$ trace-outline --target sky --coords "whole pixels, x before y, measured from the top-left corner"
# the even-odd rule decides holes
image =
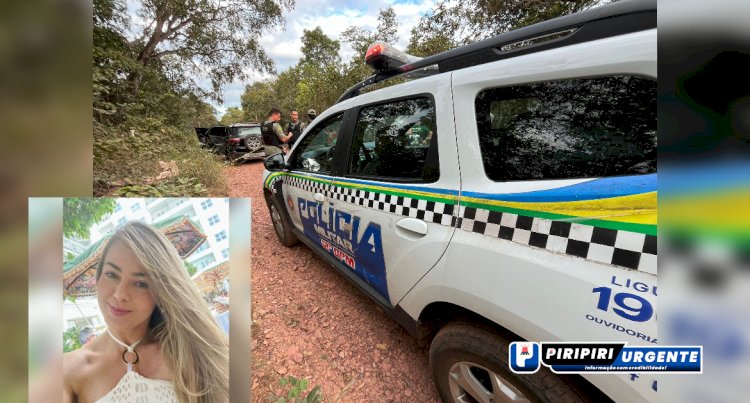
[[[294,10],[290,13],[285,14],[286,21],[285,25],[261,37],[261,44],[276,65],[276,71],[281,72],[296,64],[301,56],[301,37],[305,29],[312,30],[319,26],[328,37],[339,41],[341,33],[350,26],[358,26],[371,31],[376,29],[379,10],[393,6],[399,23],[398,35],[400,40],[395,45],[400,49],[405,49],[409,39],[411,30],[418,22],[421,16],[430,11],[436,2],[435,0],[372,0],[368,1],[334,0],[297,0]],[[213,103],[220,118],[228,107],[240,107],[240,98],[247,84],[269,77],[248,71],[252,78],[247,81],[236,81],[223,88],[224,105]],[[342,61],[349,61],[355,52],[342,42],[340,54]]]
[[[379,11],[392,5],[399,24],[398,33],[399,41],[393,45],[400,49],[405,49],[409,41],[411,29],[419,22],[420,17],[432,10],[437,0],[297,0],[293,10],[284,14],[286,24],[266,33],[261,37],[260,42],[269,57],[274,61],[277,74],[296,64],[301,56],[301,37],[305,29],[312,30],[319,26],[328,37],[340,41],[342,32],[351,26],[357,26],[373,32],[377,27]],[[241,107],[240,98],[246,86],[256,81],[269,78],[269,74],[263,75],[248,69],[249,80],[237,80],[223,87],[223,104],[209,102],[216,108],[219,118],[223,115],[228,107]],[[134,0],[126,0],[128,13],[132,22],[130,34],[135,35],[143,25],[143,20],[136,16],[140,1]],[[350,47],[342,42],[340,53],[342,61],[348,62],[354,53]]]

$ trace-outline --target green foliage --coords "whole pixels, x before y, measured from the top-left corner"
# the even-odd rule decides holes
[[[304,29],[302,39],[302,46],[301,50],[303,55],[299,65],[311,65],[320,68],[324,68],[330,66],[338,66],[341,61],[339,56],[340,42],[332,39],[323,33],[322,29],[318,26],[313,30]]]
[[[66,263],[74,260],[76,257],[73,253],[69,252],[68,251],[64,257],[64,258],[63,262]]]
[[[91,226],[97,223],[108,214],[114,211],[116,204],[115,200],[110,198],[63,198],[63,235],[66,237],[77,237],[85,239],[89,238],[89,230]]]
[[[202,127],[207,128],[218,125],[219,122],[216,117],[216,111],[213,106],[200,100],[195,94],[188,94],[188,98],[183,104],[186,109],[182,111],[190,121],[189,128]]]
[[[122,187],[115,191],[115,195],[126,197],[176,197],[188,195],[193,196],[205,196],[208,190],[199,182],[197,178],[188,178],[180,177],[153,185],[127,185]]]
[[[333,66],[323,69],[315,68],[311,65],[301,66],[301,76],[305,77],[296,84],[296,95],[294,99],[294,104],[300,106],[302,116],[305,110],[312,108],[320,112],[326,109],[333,104],[344,91],[351,85],[346,80],[341,68],[337,68]]]
[[[217,96],[220,84],[241,75],[237,68],[249,66],[268,71],[272,66],[256,41],[264,29],[271,28],[264,23],[282,23],[281,12],[294,4],[288,0],[272,0],[265,2],[233,2],[219,9],[218,3],[201,0],[186,3],[174,0],[163,2],[143,1],[140,16],[148,25],[141,38],[128,38],[129,22],[124,0],[94,0],[93,59],[94,195],[182,196],[226,195],[227,187],[222,171],[223,165],[216,156],[199,147],[194,127],[210,127],[218,124],[213,107],[203,100],[209,95]],[[190,69],[199,64],[212,83],[211,93],[197,87],[190,77],[202,77]],[[180,174],[166,179],[157,177],[162,170],[159,161],[175,161]]]
[[[239,107],[229,107],[226,112],[222,117],[220,121],[221,124],[226,126],[235,123],[240,123],[246,121],[244,113]]]
[[[272,80],[247,86],[242,98],[244,116],[265,118],[265,112],[272,107],[279,107],[285,113],[292,109],[314,108],[320,113],[336,102],[339,96],[352,86],[372,75],[372,70],[363,62],[368,46],[377,40],[392,44],[398,41],[398,22],[395,11],[391,7],[380,10],[377,28],[371,31],[360,26],[351,26],[342,32],[341,40],[353,48],[355,53],[351,60],[342,63],[336,56],[339,50],[339,43],[325,35],[319,27],[304,31],[301,49],[303,56],[298,64],[279,74]],[[584,9],[609,0],[471,0],[459,2],[445,0],[436,4],[432,12],[422,18],[417,26],[412,30],[407,52],[422,57],[438,53],[503,32]],[[404,82],[404,78],[384,81],[363,91],[371,91]]]
[[[318,403],[322,402],[322,395],[320,391],[320,386],[316,386],[305,395],[302,395],[309,386],[309,381],[306,379],[299,379],[292,376],[286,376],[279,379],[281,387],[289,387],[285,396],[273,396],[268,399],[276,403]]]
[[[613,0],[469,0],[458,2],[443,0],[436,4],[431,13],[422,17],[417,25],[412,29],[408,52],[418,56],[427,56],[442,52],[460,45],[475,42],[505,32],[557,17],[586,9],[599,4],[610,2]]]
[[[440,53],[457,47],[457,42],[451,34],[453,31],[448,32],[428,29],[426,27],[435,23],[434,21],[426,20],[423,18],[418,25],[412,29],[410,41],[405,52],[420,57],[425,57]],[[434,19],[443,19],[433,14]]]
[[[241,96],[241,104],[244,115],[248,120],[252,121],[261,122],[265,121],[267,113],[272,107],[276,107],[275,94],[271,81],[258,81],[246,86],[245,91]]]
[[[63,332],[63,352],[65,353],[77,350],[77,349],[81,348],[79,337],[81,330],[77,327],[73,327],[68,329]]]
[[[193,129],[184,129],[163,123],[161,117],[141,117],[126,114],[123,124],[109,128],[102,126],[99,133],[95,133],[93,140],[94,160],[93,167],[96,186],[94,190],[95,195],[111,194],[133,196],[202,196],[207,194],[221,195],[226,193],[226,183],[222,170],[223,165],[207,150],[201,149]],[[167,162],[175,161],[179,172],[178,176],[160,180],[153,179],[162,171],[159,161]]]
[[[282,12],[293,8],[294,0],[239,1],[221,2],[206,0],[142,0],[136,2],[139,9],[138,17],[143,20],[140,36],[127,41],[132,57],[139,65],[160,70],[170,77],[169,81],[180,89],[195,92],[198,88],[197,79],[211,83],[210,96],[220,101],[220,86],[234,80],[247,78],[246,71],[252,70],[266,72],[273,72],[273,61],[269,59],[259,42],[261,35],[284,26]],[[114,11],[123,9],[124,0],[96,0],[94,26],[127,32],[129,22],[124,18],[117,19]],[[140,91],[141,72],[134,71],[126,77],[133,85],[136,92]]]
[[[304,81],[299,64],[279,74],[272,87],[275,95],[274,98],[276,107],[280,108],[283,112],[283,118],[282,123],[285,125],[290,110],[298,108],[296,105],[295,100],[297,95],[298,85]]]
[[[185,260],[186,261],[183,261],[185,268],[189,276],[192,277],[197,271],[197,267],[191,263]]]
[[[368,46],[375,40],[381,40],[392,43],[398,40],[397,32],[398,24],[394,10],[389,8],[380,11],[378,28],[371,32],[359,27],[353,26],[342,32],[342,39],[356,50],[356,55],[348,62],[343,64],[339,57],[340,43],[326,36],[320,27],[310,30],[304,30],[301,50],[303,55],[298,64],[291,67],[268,81],[254,83],[247,86],[241,98],[242,108],[245,118],[260,122],[264,121],[268,110],[273,107],[280,108],[284,114],[284,124],[289,111],[297,109],[303,117],[305,110],[312,108],[320,113],[335,103],[347,89],[371,75],[372,71],[363,61]],[[390,82],[381,86],[394,84]]]
[[[341,33],[341,37],[355,50],[356,54],[352,60],[360,64],[364,64],[364,57],[370,44],[376,41],[382,41],[393,45],[399,39],[397,34],[398,24],[394,9],[390,7],[384,10],[380,10],[377,29],[371,32],[356,26],[351,26]]]

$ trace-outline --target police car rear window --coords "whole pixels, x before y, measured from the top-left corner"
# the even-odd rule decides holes
[[[645,78],[630,76],[607,77],[544,82],[518,86],[488,89],[479,93],[475,101],[477,125],[484,169],[488,177],[495,181],[577,178],[656,173],[656,82]]]

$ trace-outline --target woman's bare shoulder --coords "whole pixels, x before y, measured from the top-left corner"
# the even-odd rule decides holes
[[[63,378],[66,389],[70,388],[76,390],[80,387],[81,383],[90,378],[94,374],[101,369],[104,364],[103,357],[97,342],[93,341],[74,351],[63,354]]]
[[[92,371],[96,364],[96,353],[84,347],[77,350],[63,354],[63,377],[66,384],[71,380],[79,379]]]

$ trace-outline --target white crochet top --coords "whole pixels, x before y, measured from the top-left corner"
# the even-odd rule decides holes
[[[134,371],[128,371],[120,380],[116,386],[106,395],[95,403],[113,403],[122,402],[145,403],[165,403],[178,402],[176,396],[174,388],[170,381],[147,378]]]

